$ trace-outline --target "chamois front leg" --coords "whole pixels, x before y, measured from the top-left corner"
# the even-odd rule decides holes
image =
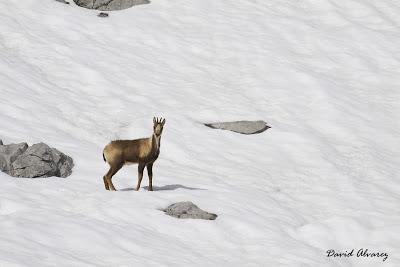
[[[149,163],[147,166],[148,175],[149,179],[149,184],[148,191],[153,191],[152,184],[153,173],[152,171],[153,163]]]
[[[141,163],[139,163],[138,168],[138,181],[136,189],[137,192],[140,189],[140,185],[143,177],[143,173],[145,166],[145,164]]]

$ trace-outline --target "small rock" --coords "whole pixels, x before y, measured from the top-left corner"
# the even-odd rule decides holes
[[[72,169],[74,165],[72,158],[66,155],[54,148],[51,148],[47,145],[43,143],[39,143],[33,145],[25,150],[12,164],[10,174],[15,177],[25,177],[30,178],[55,176],[64,178],[68,176],[72,173]]]
[[[261,120],[257,121],[236,121],[230,122],[208,123],[204,125],[206,126],[215,129],[229,130],[235,132],[248,135],[250,134],[254,134],[263,132],[271,127],[267,125],[267,123]]]
[[[66,4],[71,4],[67,1],[63,0],[55,0],[55,1]]]
[[[12,164],[17,158],[18,157],[26,151],[28,147],[27,143],[12,144],[4,145],[1,141],[0,152],[0,170],[8,174],[10,174],[10,172],[12,168]]]
[[[109,15],[109,14],[104,12],[100,12],[98,15],[98,17],[108,17]]]
[[[177,218],[183,219],[190,218],[194,219],[215,220],[217,217],[217,215],[212,213],[207,212],[199,208],[194,204],[191,202],[179,202],[171,205],[167,207],[167,208],[163,210],[166,214]]]
[[[3,142],[0,138],[0,145],[3,145]]]

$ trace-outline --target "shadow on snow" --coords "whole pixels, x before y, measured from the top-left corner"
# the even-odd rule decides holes
[[[195,190],[207,190],[205,189],[192,187],[188,187],[183,185],[177,184],[171,184],[173,185],[157,186],[153,186],[153,191],[164,191],[180,189]],[[118,190],[120,191],[131,191],[136,189],[132,187],[131,187],[122,189]],[[148,190],[148,186],[144,186],[141,188],[145,188],[143,189]]]

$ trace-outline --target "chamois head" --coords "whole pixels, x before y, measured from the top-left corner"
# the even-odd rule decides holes
[[[154,133],[156,137],[157,137],[161,136],[164,124],[165,124],[165,119],[159,118],[159,119],[155,117],[154,116],[153,121],[154,124],[153,129]]]

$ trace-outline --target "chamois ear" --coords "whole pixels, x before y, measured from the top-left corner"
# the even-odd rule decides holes
[[[166,121],[165,118],[164,118],[161,123],[162,125],[163,127]]]
[[[157,118],[153,117],[153,123],[156,124],[156,119]]]

